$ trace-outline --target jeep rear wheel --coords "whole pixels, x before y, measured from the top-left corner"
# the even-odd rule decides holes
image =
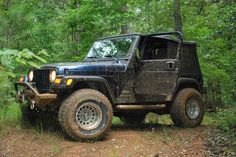
[[[62,128],[72,139],[77,140],[98,140],[102,138],[109,129],[111,125],[113,113],[112,112],[112,107],[108,99],[101,93],[95,90],[89,89],[84,89],[73,92],[73,94],[63,101],[59,111],[58,118],[60,124]]]
[[[185,88],[187,89],[182,89],[177,95],[171,107],[170,112],[171,118],[174,123],[176,126],[189,127],[195,127],[201,124],[204,114],[204,109],[203,100],[201,95],[197,90],[190,88]]]

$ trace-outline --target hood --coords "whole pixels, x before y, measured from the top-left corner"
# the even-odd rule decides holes
[[[82,62],[71,62],[61,63],[47,64],[42,66],[42,68],[53,68],[57,69],[57,74],[59,75],[63,75],[66,68],[67,74],[72,75],[100,75],[113,72],[123,72],[126,70],[127,64],[122,63],[118,63],[114,61],[103,61],[91,62],[86,61]]]

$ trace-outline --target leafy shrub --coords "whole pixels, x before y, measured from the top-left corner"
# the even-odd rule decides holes
[[[221,129],[227,132],[232,133],[232,131],[235,135],[236,137],[236,106],[232,105],[233,106],[218,109],[217,112],[206,112],[206,115],[205,113],[203,124],[208,125],[212,125],[216,126]]]
[[[14,88],[13,83],[17,77],[23,73],[26,73],[26,69],[30,67],[34,67],[38,68],[40,64],[45,63],[46,63],[45,57],[49,57],[46,51],[41,51],[36,54],[32,52],[27,49],[22,50],[22,51],[7,49],[2,49],[4,50],[0,50],[0,133],[8,128],[17,124],[21,118],[19,105],[14,101],[16,100],[12,97],[11,93],[14,93],[13,86]],[[19,70],[22,69],[24,70]]]
[[[0,136],[8,132],[10,128],[16,128],[20,126],[21,118],[21,114],[19,106],[20,105],[13,101],[10,104],[2,106],[0,106]]]
[[[217,113],[216,118],[216,122],[218,126],[222,129],[226,131],[232,131],[232,130],[236,131],[236,107],[231,107],[233,108],[226,109],[222,109]]]
[[[47,52],[43,50],[36,54],[35,54],[27,49],[22,50],[22,51],[7,49],[2,49],[4,50],[0,50],[0,96],[1,94],[0,101],[0,106],[4,104],[6,104],[10,97],[10,92],[12,91],[13,85],[13,80],[23,72],[26,72],[25,69],[29,69],[25,67],[39,67],[40,64],[45,63],[46,63],[46,59],[42,59],[47,56],[48,56]],[[22,69],[24,70],[19,70]]]

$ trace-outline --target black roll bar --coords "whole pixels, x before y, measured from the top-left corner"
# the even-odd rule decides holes
[[[147,36],[151,37],[152,36],[156,36],[169,35],[176,35],[182,43],[183,39],[183,34],[181,32],[177,31],[172,31],[174,32],[164,32],[158,33],[148,34]]]

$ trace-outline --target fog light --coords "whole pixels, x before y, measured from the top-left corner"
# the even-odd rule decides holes
[[[56,78],[54,82],[56,84],[60,84],[61,82],[61,78]]]
[[[67,86],[70,86],[72,84],[73,80],[74,79],[68,79],[66,83]]]

